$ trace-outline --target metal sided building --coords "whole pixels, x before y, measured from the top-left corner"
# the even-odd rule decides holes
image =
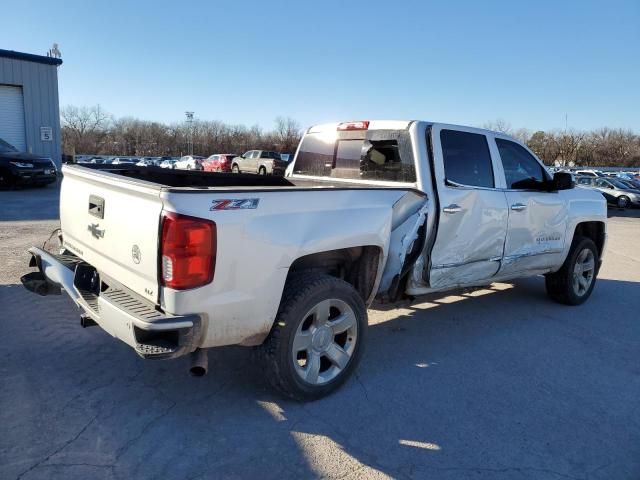
[[[50,157],[59,167],[61,162],[61,143],[58,86],[57,68],[62,63],[61,59],[0,49],[0,138],[11,144],[20,151]]]

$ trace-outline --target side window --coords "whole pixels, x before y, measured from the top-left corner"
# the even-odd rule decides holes
[[[526,189],[539,187],[542,183],[546,182],[548,178],[545,174],[543,168],[540,164],[526,149],[514,142],[502,139],[496,138],[496,142],[500,155],[505,175],[507,188],[516,189]]]
[[[589,185],[592,183],[589,178],[583,177],[582,178],[578,178],[577,183],[581,185]]]
[[[253,153],[253,151],[248,151],[244,153],[245,154],[241,156],[246,159],[251,158],[251,157]]]
[[[441,130],[440,137],[442,146],[445,175],[447,180],[463,185],[491,188],[495,187],[492,162],[487,140],[485,135],[451,130]]]

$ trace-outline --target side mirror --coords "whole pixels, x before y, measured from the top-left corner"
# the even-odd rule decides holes
[[[552,186],[554,190],[562,190],[571,189],[575,187],[575,183],[571,174],[567,172],[556,172],[553,177]]]

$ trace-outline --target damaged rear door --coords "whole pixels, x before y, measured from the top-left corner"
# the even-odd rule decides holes
[[[432,129],[433,161],[440,208],[435,242],[430,255],[429,284],[430,288],[442,288],[488,280],[498,272],[502,260],[508,221],[508,208],[505,193],[501,190],[496,189],[497,179],[486,135],[471,129],[459,127],[454,129],[435,125]]]

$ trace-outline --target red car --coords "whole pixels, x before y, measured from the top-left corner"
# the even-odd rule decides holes
[[[215,154],[210,156],[206,159],[202,161],[202,164],[204,171],[213,172],[231,172],[231,160],[238,155],[232,154]]]

